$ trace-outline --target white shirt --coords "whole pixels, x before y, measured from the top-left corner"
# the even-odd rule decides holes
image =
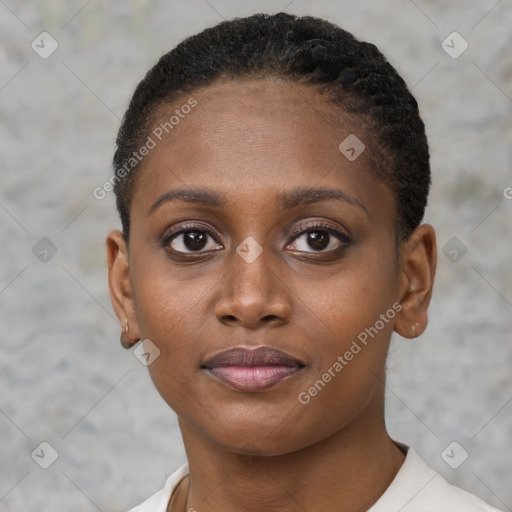
[[[397,442],[407,453],[403,464],[390,485],[377,501],[367,512],[501,512],[474,495],[450,484],[438,473],[427,465],[413,449]],[[128,512],[165,512],[173,492],[184,477],[188,475],[189,470],[188,463],[185,463],[167,479],[164,488]]]

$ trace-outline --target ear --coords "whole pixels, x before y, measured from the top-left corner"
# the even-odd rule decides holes
[[[123,346],[129,347],[134,345],[140,339],[139,330],[135,313],[135,306],[130,277],[129,260],[128,248],[124,236],[118,229],[109,233],[106,239],[109,290],[113,308],[120,322],[122,331],[121,336]],[[128,324],[128,330],[124,329]]]
[[[429,224],[422,224],[413,231],[408,239],[402,246],[400,250],[400,269],[401,281],[398,299],[402,307],[396,318],[394,329],[397,333],[406,338],[414,338],[420,335],[426,328],[428,321],[428,309],[431,299],[437,263],[437,251],[435,231]]]

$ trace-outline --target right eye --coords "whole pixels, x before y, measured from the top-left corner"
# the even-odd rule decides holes
[[[168,251],[172,251],[181,254],[191,254],[204,252],[208,252],[220,249],[224,247],[217,242],[212,232],[203,226],[191,224],[193,225],[179,226],[178,230],[166,235],[159,245]]]

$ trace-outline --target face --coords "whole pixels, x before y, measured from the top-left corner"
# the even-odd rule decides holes
[[[160,354],[149,366],[150,376],[163,398],[177,413],[182,428],[232,452],[277,455],[304,448],[344,430],[371,423],[372,418],[382,418],[384,367],[389,341],[407,285],[395,247],[395,199],[389,188],[374,178],[368,153],[372,143],[353,118],[333,112],[318,93],[308,87],[271,80],[253,80],[242,84],[230,82],[209,86],[192,94],[198,103],[144,159],[132,199],[129,251],[118,241],[117,257],[110,249],[109,264],[112,276],[118,263],[117,300],[112,298],[120,319],[129,318],[130,332],[158,347]],[[368,148],[356,160],[349,160],[337,147],[352,133]],[[236,347],[249,348],[270,347],[249,369],[240,361],[250,361],[222,351]],[[176,105],[160,110],[157,125],[175,112]],[[119,261],[124,253],[126,269],[119,271]]]

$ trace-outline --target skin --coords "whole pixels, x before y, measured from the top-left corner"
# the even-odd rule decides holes
[[[129,248],[118,230],[107,236],[109,284],[113,306],[122,326],[128,321],[127,343],[133,345],[140,339],[149,339],[160,349],[160,355],[148,368],[156,388],[178,416],[191,474],[182,480],[167,510],[224,511],[364,511],[375,503],[392,481],[404,461],[404,454],[388,435],[384,421],[385,362],[392,331],[406,338],[416,337],[425,330],[436,265],[436,238],[432,227],[424,223],[395,251],[396,203],[392,191],[371,172],[371,140],[353,117],[334,111],[314,89],[271,79],[252,79],[241,83],[226,81],[193,92],[199,104],[143,161],[130,208],[131,222]],[[268,389],[252,393],[234,390],[200,368],[206,359],[224,349],[242,345],[275,347],[305,362],[302,371]],[[402,308],[307,405],[298,402],[298,394],[308,390],[364,330],[371,326],[397,302]],[[332,199],[282,208],[277,195],[298,187],[339,189],[354,201]],[[149,215],[150,207],[167,191],[185,187],[207,189],[223,196],[224,206],[205,206],[178,200],[163,202]],[[207,237],[198,257],[179,234],[163,248],[160,240],[186,221],[211,230],[215,238]],[[338,230],[342,238],[328,234],[325,249],[309,243],[306,227],[319,222]],[[337,147],[352,132],[368,147],[355,161],[349,161]],[[249,264],[235,250],[250,235],[261,245],[262,253]],[[172,115],[181,101],[160,110],[155,123]]]

